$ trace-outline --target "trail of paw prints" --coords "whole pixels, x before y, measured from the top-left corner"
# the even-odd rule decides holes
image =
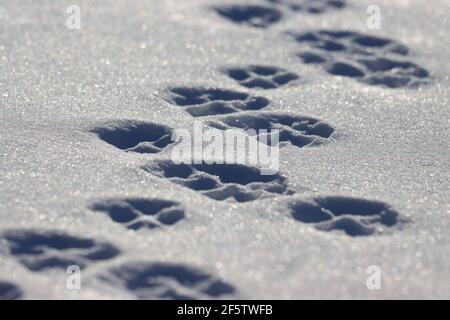
[[[7,244],[10,254],[18,258],[21,264],[32,271],[44,271],[48,269],[61,269],[65,270],[71,265],[76,265],[82,269],[97,261],[109,260],[116,256],[121,252],[116,247],[106,242],[97,241],[92,239],[73,236],[67,234],[59,231],[16,230],[10,230],[2,234],[2,238]]]
[[[189,300],[206,299],[221,299],[229,297],[236,292],[235,288],[230,284],[211,274],[200,269],[181,264],[144,262],[132,262],[110,269],[107,274],[99,277],[104,281],[115,286],[126,289],[139,299]]]
[[[429,72],[406,58],[409,50],[406,46],[394,40],[348,31],[336,31],[320,30],[293,34],[295,39],[305,47],[298,55],[306,64],[319,65],[329,74],[354,78],[358,81],[372,85],[378,85],[393,88],[409,87],[414,88],[429,82]]]
[[[185,164],[175,164],[170,161],[153,161],[143,167],[144,170],[155,175],[198,192],[210,198],[217,200],[227,200],[233,202],[246,202],[255,200],[264,197],[282,194],[293,194],[287,187],[286,179],[282,176],[278,174],[270,175],[261,175],[260,170],[256,168],[238,164],[195,164],[191,165]]]
[[[258,89],[276,89],[300,78],[297,74],[290,72],[284,69],[272,66],[254,65],[243,67],[234,67],[225,70],[225,73],[244,87]]]
[[[256,5],[228,5],[224,6],[218,6],[213,9],[222,17],[234,23],[258,28],[266,28],[270,26],[275,23],[279,22],[282,18],[282,12],[276,9],[264,6]]]
[[[92,207],[93,210],[106,213],[113,221],[123,225],[125,227],[132,230],[149,229],[154,229],[166,227],[173,225],[185,218],[185,213],[179,202],[157,199],[131,198],[127,199],[110,199],[95,203]]]
[[[344,233],[349,236],[366,236],[380,234],[384,233],[405,221],[392,207],[383,202],[347,197],[331,196],[329,197],[317,198],[306,201],[301,200],[290,202],[288,206],[291,215],[294,219],[303,223],[311,224],[317,229],[323,231],[334,231]]]
[[[270,3],[280,5],[286,7],[295,12],[299,12],[311,14],[321,14],[330,11],[342,9],[346,6],[346,0],[265,0]]]
[[[169,127],[149,122],[125,120],[119,120],[105,124],[92,130],[93,133],[97,134],[100,139],[118,148],[128,152],[145,153],[155,154],[161,152],[175,142],[171,140],[172,129]]]
[[[215,115],[226,114],[249,110],[259,110],[267,107],[270,103],[268,99],[260,96],[256,96],[246,93],[231,90],[196,87],[177,87],[168,89],[168,101],[171,103],[183,108],[187,112],[194,117],[208,116]]]
[[[251,113],[247,112],[236,115],[232,115],[219,117],[209,123],[210,126],[221,130],[236,129],[241,129],[247,132],[253,129],[259,142],[264,143],[268,145],[275,146],[279,144],[282,147],[288,145],[293,145],[301,148],[310,146],[319,145],[327,141],[331,136],[334,130],[331,126],[324,122],[310,117],[296,116],[284,113],[277,113],[261,112]],[[278,143],[273,138],[274,130],[277,130],[278,136]]]
[[[12,283],[0,280],[0,300],[14,300],[22,298],[23,294],[22,290],[16,285]]]

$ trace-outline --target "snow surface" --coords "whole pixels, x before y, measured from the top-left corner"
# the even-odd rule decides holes
[[[450,298],[450,213],[449,190],[450,154],[449,135],[450,6],[447,0],[420,1],[348,0],[346,8],[327,10],[321,14],[290,10],[288,6],[263,0],[247,2],[281,11],[280,21],[262,28],[236,23],[219,14],[213,7],[245,3],[241,1],[196,0],[64,1],[1,0],[0,11],[0,298],[98,299],[125,298],[250,298],[273,299],[331,298]],[[276,182],[291,190],[244,202],[218,200],[142,169],[151,161],[170,159],[170,146],[157,153],[127,152],[99,138],[97,128],[109,128],[110,121],[127,120],[149,122],[173,128],[190,128],[195,118],[167,97],[174,87],[203,87],[231,90],[264,97],[271,102],[263,111],[315,118],[335,129],[325,142],[312,147],[285,146],[280,149],[280,180]],[[323,67],[304,63],[297,55],[306,44],[297,42],[292,34],[321,30],[345,30],[393,40],[410,48],[408,54],[399,57],[429,71],[424,83],[416,87],[389,88],[327,73]],[[336,223],[325,220],[318,224],[308,222],[302,210],[339,211],[340,205],[332,202],[346,202],[347,210],[392,210],[397,216],[392,224],[377,223],[366,235],[358,233],[358,213]],[[246,87],[229,77],[225,70],[250,65],[276,66],[300,77],[285,84],[268,90]],[[170,208],[151,217],[154,227],[130,227],[114,221],[107,213],[119,208],[124,212],[136,212],[136,206],[149,210],[161,204]],[[67,290],[67,264],[82,264],[82,290]],[[67,6],[81,5],[82,30],[66,29]],[[382,289],[368,290],[366,283],[368,266],[377,264],[382,270]],[[381,30],[368,30],[366,8],[373,3],[381,8]],[[334,229],[340,226],[358,235],[349,235]],[[335,52],[320,51],[324,56]]]

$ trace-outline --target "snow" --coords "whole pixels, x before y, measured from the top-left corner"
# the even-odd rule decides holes
[[[73,1],[0,1],[0,299],[20,296],[25,299],[206,298],[294,299],[311,298],[433,298],[450,298],[450,202],[449,196],[450,148],[449,1],[440,0],[428,1],[346,0],[347,7],[316,14],[294,11],[285,6],[265,0],[244,2],[277,9],[282,15],[279,21],[262,28],[236,23],[217,13],[214,7],[245,3],[241,1],[193,0],[77,1],[81,9],[81,30],[71,30],[66,27],[66,9]],[[194,117],[170,99],[169,87],[225,89],[263,97],[271,103],[260,110],[239,112],[258,114],[268,112],[318,119],[335,130],[321,145],[301,147],[289,144],[280,148],[280,183],[292,192],[273,192],[264,197],[246,201],[218,200],[223,192],[214,198],[143,169],[149,164],[170,159],[170,146],[157,153],[128,152],[101,139],[94,129],[123,121],[141,121],[172,128],[191,128],[195,120],[211,121],[224,116]],[[342,30],[389,39],[409,47],[408,55],[394,55],[396,59],[413,63],[429,72],[420,86],[391,88],[326,73],[326,67],[303,63],[297,54],[312,45],[297,42],[291,34],[319,30]],[[308,204],[338,219],[340,206],[331,204],[336,199],[344,199],[351,210],[364,198],[363,211],[381,202],[383,208],[373,213],[377,220],[385,206],[399,215],[393,226],[378,223],[368,235],[351,236],[335,228],[353,229],[360,212],[341,223],[324,221],[328,226],[302,221],[291,208]],[[156,204],[130,206],[128,199],[175,201],[185,215],[173,223],[163,223],[162,211],[158,211],[158,227],[133,230],[114,220],[111,208],[96,211],[96,207],[110,203],[139,216]],[[226,70],[250,65],[275,66],[300,77],[270,90],[248,87],[228,76]],[[81,272],[82,290],[68,290],[66,264],[86,263]],[[381,30],[367,30],[367,6],[375,4],[381,8]],[[368,290],[366,269],[372,265],[380,266],[382,283],[380,290]],[[355,56],[350,50],[340,56],[316,49],[322,55],[352,63]],[[143,285],[147,276],[159,282],[156,289]],[[130,289],[130,281],[140,282],[141,288]],[[53,248],[39,252],[45,244]],[[177,294],[163,293],[168,288]],[[190,285],[181,285],[188,278]]]

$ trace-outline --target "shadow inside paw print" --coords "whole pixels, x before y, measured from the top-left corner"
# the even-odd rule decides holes
[[[354,198],[334,196],[336,197],[317,198],[310,201],[298,201],[290,204],[290,212],[293,218],[304,223],[309,223],[314,225],[317,230],[328,231],[338,230],[350,236],[365,236],[382,233],[386,229],[398,224],[401,220],[399,214],[388,205],[381,202]]]
[[[12,300],[19,299],[23,296],[22,290],[20,290],[18,286],[9,282],[1,281],[0,279],[0,300]]]
[[[82,269],[87,267],[91,262],[111,259],[119,254],[119,250],[109,243],[96,241],[91,239],[72,236],[66,234],[58,231],[11,230],[4,233],[3,238],[9,246],[10,254],[17,256],[20,262],[31,271],[40,271],[53,268],[66,270],[71,265],[76,265]]]
[[[235,23],[249,26],[259,28],[266,28],[275,23],[281,20],[283,14],[278,10],[272,8],[256,5],[232,5],[230,6],[223,6],[215,8],[216,12],[223,17]]]
[[[330,137],[334,130],[331,126],[324,122],[313,118],[297,116],[281,113],[256,112],[258,113],[245,113],[234,115],[220,117],[216,120],[209,122],[210,126],[218,129],[225,130],[235,128],[241,129],[246,131],[252,129],[256,130],[257,138],[259,142],[273,146],[277,145],[273,138],[274,130],[278,130],[278,138],[280,146],[285,146],[291,144],[301,148],[302,147],[317,145],[324,143]]]
[[[112,269],[105,275],[100,277],[102,280],[114,285],[128,289],[134,295],[139,299],[156,299],[179,300],[216,299],[225,297],[235,293],[234,287],[220,279],[200,269],[180,264],[141,262],[132,262]]]
[[[348,31],[333,31],[322,30],[294,34],[295,39],[303,45],[307,45],[310,49],[301,51],[298,55],[306,64],[320,65],[329,74],[354,78],[362,82],[372,85],[379,85],[391,88],[409,87],[414,88],[428,82],[429,74],[427,70],[406,59],[409,49],[402,44],[390,39],[366,35]]]
[[[113,221],[124,225],[126,228],[134,230],[145,229],[153,229],[173,225],[181,220],[185,218],[185,214],[179,203],[173,201],[154,199],[131,198],[129,199],[112,199],[103,201],[95,204],[92,208],[96,211],[102,211],[107,213]]]
[[[237,164],[192,164],[194,165],[182,164],[177,165],[169,161],[153,161],[142,168],[146,171],[166,179],[183,186],[195,190],[208,197],[217,200],[228,200],[236,202],[247,202],[275,194],[290,194],[284,177],[278,174],[270,175],[261,175],[260,170],[255,168]]]
[[[129,152],[146,153],[159,153],[174,142],[171,139],[172,129],[166,126],[156,124],[149,122],[125,120],[118,120],[96,128],[91,131],[97,134],[100,139],[118,148]]]
[[[168,101],[179,106],[184,108],[189,114],[195,117],[207,116],[233,113],[248,110],[259,110],[269,105],[269,100],[263,97],[251,95],[246,93],[229,90],[219,89],[195,88],[178,87],[169,89],[169,96]]]
[[[299,79],[299,76],[284,69],[276,67],[270,66],[255,65],[251,65],[246,67],[239,67],[227,69],[226,72],[228,76],[237,81],[241,85],[249,88],[270,89],[274,89],[282,86],[294,80]]]
[[[297,12],[303,12],[311,14],[320,14],[332,10],[343,9],[346,5],[345,0],[267,0],[268,2],[281,5],[286,6],[291,10]]]

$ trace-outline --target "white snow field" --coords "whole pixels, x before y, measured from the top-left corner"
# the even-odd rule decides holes
[[[450,299],[450,144],[450,3],[446,0],[328,0],[249,0],[129,0],[63,1],[0,0],[0,298],[47,299],[401,299]],[[281,128],[280,169],[276,176],[261,176],[256,167],[240,165],[176,165],[172,163],[170,134],[177,128],[191,128],[195,120],[225,128]],[[367,7],[380,8],[381,29],[369,29]],[[81,288],[75,291],[71,277],[66,268],[75,265],[81,269]],[[75,15],[73,4],[80,7],[81,29],[72,29]]]

